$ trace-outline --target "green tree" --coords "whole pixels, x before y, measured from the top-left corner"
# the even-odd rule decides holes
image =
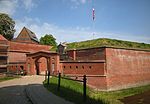
[[[4,36],[5,38],[9,40],[13,39],[15,31],[14,26],[15,28],[15,22],[11,17],[10,18],[8,14],[0,13],[0,34]]]
[[[50,45],[54,47],[57,47],[56,39],[52,36],[54,35],[48,34],[44,35],[46,36],[40,38],[40,44],[45,45]]]

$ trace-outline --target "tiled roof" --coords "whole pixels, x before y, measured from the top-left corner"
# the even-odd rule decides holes
[[[37,37],[36,37],[35,33],[25,27],[24,27],[28,33],[31,39],[37,42],[39,42]]]

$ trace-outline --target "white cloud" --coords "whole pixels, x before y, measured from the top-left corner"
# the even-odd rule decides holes
[[[76,41],[74,40],[78,41],[87,39],[91,37],[92,36],[89,30],[90,30],[90,27],[81,27],[77,26],[76,28],[70,28],[72,27],[66,28],[60,28],[60,27],[53,24],[48,23],[44,22],[46,23],[40,23],[40,20],[36,18],[37,19],[33,19],[26,17],[25,17],[21,20],[16,20],[16,24],[15,28],[16,30],[15,37],[16,37],[24,26],[28,28],[34,32],[34,34],[35,32],[38,38],[39,38],[44,35],[47,34],[53,34],[54,36],[57,40],[59,42],[68,41],[66,42]]]
[[[71,9],[75,9],[78,8],[79,5],[84,4],[88,1],[86,0],[70,0],[73,4],[72,6],[71,4]]]
[[[41,23],[39,19],[37,18],[31,19],[33,18],[30,18],[26,17],[21,20],[16,20],[16,31],[15,35],[16,37],[24,26],[28,28],[36,34],[39,39],[40,39],[40,37],[45,35],[46,34],[53,34],[56,39],[58,43],[61,42],[68,42],[81,41],[93,39],[93,33],[90,27],[82,27],[78,26],[76,27],[62,28],[54,24],[48,23]],[[145,36],[142,36],[142,35],[138,37],[137,35],[135,38],[135,35],[119,33],[103,32],[98,31],[94,32],[94,39],[99,38],[109,38],[125,40],[136,41],[141,42],[145,42],[150,43],[150,39]]]
[[[22,7],[29,12],[31,9],[37,6],[34,1],[33,3],[33,0],[0,0],[0,12],[2,13],[6,13],[10,15],[14,15],[14,14],[19,7]],[[22,4],[24,5],[21,5]]]
[[[85,4],[87,0],[71,0],[71,2],[73,2],[78,5],[81,4]]]
[[[32,1],[34,0],[22,0],[23,3],[26,10],[30,11],[32,8],[38,6]]]
[[[0,12],[2,13],[6,13],[10,15],[13,15],[16,11],[18,0],[0,0]]]

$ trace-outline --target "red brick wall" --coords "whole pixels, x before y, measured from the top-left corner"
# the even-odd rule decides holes
[[[108,90],[112,90],[119,89],[141,85],[150,83],[150,51],[144,51],[132,50],[122,49],[106,48],[106,58],[107,72]]]
[[[61,65],[62,73],[66,75],[70,75],[81,76],[86,75],[91,77],[87,77],[87,83],[90,87],[98,89],[105,90],[107,89],[106,77],[102,75],[105,75],[105,63],[103,62],[61,62]],[[82,79],[80,80],[84,79],[82,77],[78,77],[78,79]],[[103,76],[100,76],[101,75]]]
[[[26,60],[26,53],[16,52],[8,52],[8,61],[9,63],[16,62],[14,63],[19,62],[25,62]]]
[[[43,58],[40,58],[38,62],[40,62],[39,65],[40,73],[45,73],[45,72],[47,69],[47,59],[45,57],[41,57]]]
[[[41,45],[35,44],[23,43],[13,42],[9,42],[9,50],[12,51],[16,51],[27,52],[31,52],[44,51],[49,51],[52,47],[53,46]]]
[[[89,87],[103,91],[103,90],[106,91],[107,89],[107,80],[105,76],[101,76],[103,77],[87,77],[87,83]]]
[[[9,72],[10,72],[18,73],[18,75],[20,71],[25,70],[25,64],[20,64],[22,63],[18,64],[20,63],[16,64],[9,64],[7,68]],[[23,68],[23,69],[22,70],[22,68]]]
[[[10,66],[15,66],[12,68],[13,67],[8,67],[15,71],[16,69],[17,71],[16,64],[17,66],[20,62],[24,62],[25,64],[26,60],[26,53],[30,53],[40,51],[49,51],[51,47],[52,46],[41,45],[35,44],[23,43],[13,42],[9,42],[9,47],[8,58],[8,62],[10,63],[14,63]],[[41,63],[43,64],[40,64],[40,65],[41,70],[39,71],[44,71],[46,69],[46,65],[45,61],[46,62],[45,60],[41,58]],[[25,70],[27,70],[26,67]],[[33,70],[34,71],[35,73],[35,70]],[[34,69],[34,67],[32,68]]]
[[[42,56],[42,53],[35,53],[37,54],[33,54],[27,57],[26,65],[26,69],[29,75],[30,74],[36,74],[36,71],[35,60],[38,59],[39,65],[39,73],[41,74],[45,74],[45,72],[47,69],[47,61],[46,57],[43,56],[43,57],[40,57],[40,55]],[[59,66],[59,58],[58,54],[48,54],[46,55],[50,56],[50,62],[49,63],[50,69],[49,69],[51,73],[54,72],[52,73],[57,73],[60,67]],[[35,55],[39,55],[39,57],[38,57],[34,59],[31,58],[37,56]]]
[[[105,52],[104,48],[93,48],[89,49],[85,49],[75,50],[76,51],[76,60],[105,60]],[[70,50],[66,52],[68,53],[67,54],[71,57],[73,58],[73,52],[74,50]]]
[[[105,71],[104,73],[105,69],[104,71],[105,64],[103,63],[101,63],[97,62],[99,63],[94,62],[96,63],[92,62],[61,62],[64,75],[65,74],[76,74],[85,75],[83,74],[90,75],[104,75]]]

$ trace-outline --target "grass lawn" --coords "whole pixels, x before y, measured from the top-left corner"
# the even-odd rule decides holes
[[[50,80],[50,85],[48,86],[46,82],[48,81],[44,81],[43,83],[46,88],[51,92],[57,95],[62,97],[67,100],[68,100],[77,104],[122,104],[120,100],[118,99],[123,99],[125,97],[137,94],[144,93],[142,92],[150,90],[150,85],[146,86],[139,87],[122,90],[116,91],[105,92],[99,91],[95,91],[89,88],[87,88],[87,100],[85,103],[83,100],[83,88],[82,84],[78,83],[74,81],[63,79],[61,79],[61,84],[60,91],[57,91],[57,80],[58,82],[57,78],[53,77]]]
[[[0,82],[13,79],[15,78],[19,78],[19,76],[15,77],[17,76],[13,77],[2,77],[0,78]]]

